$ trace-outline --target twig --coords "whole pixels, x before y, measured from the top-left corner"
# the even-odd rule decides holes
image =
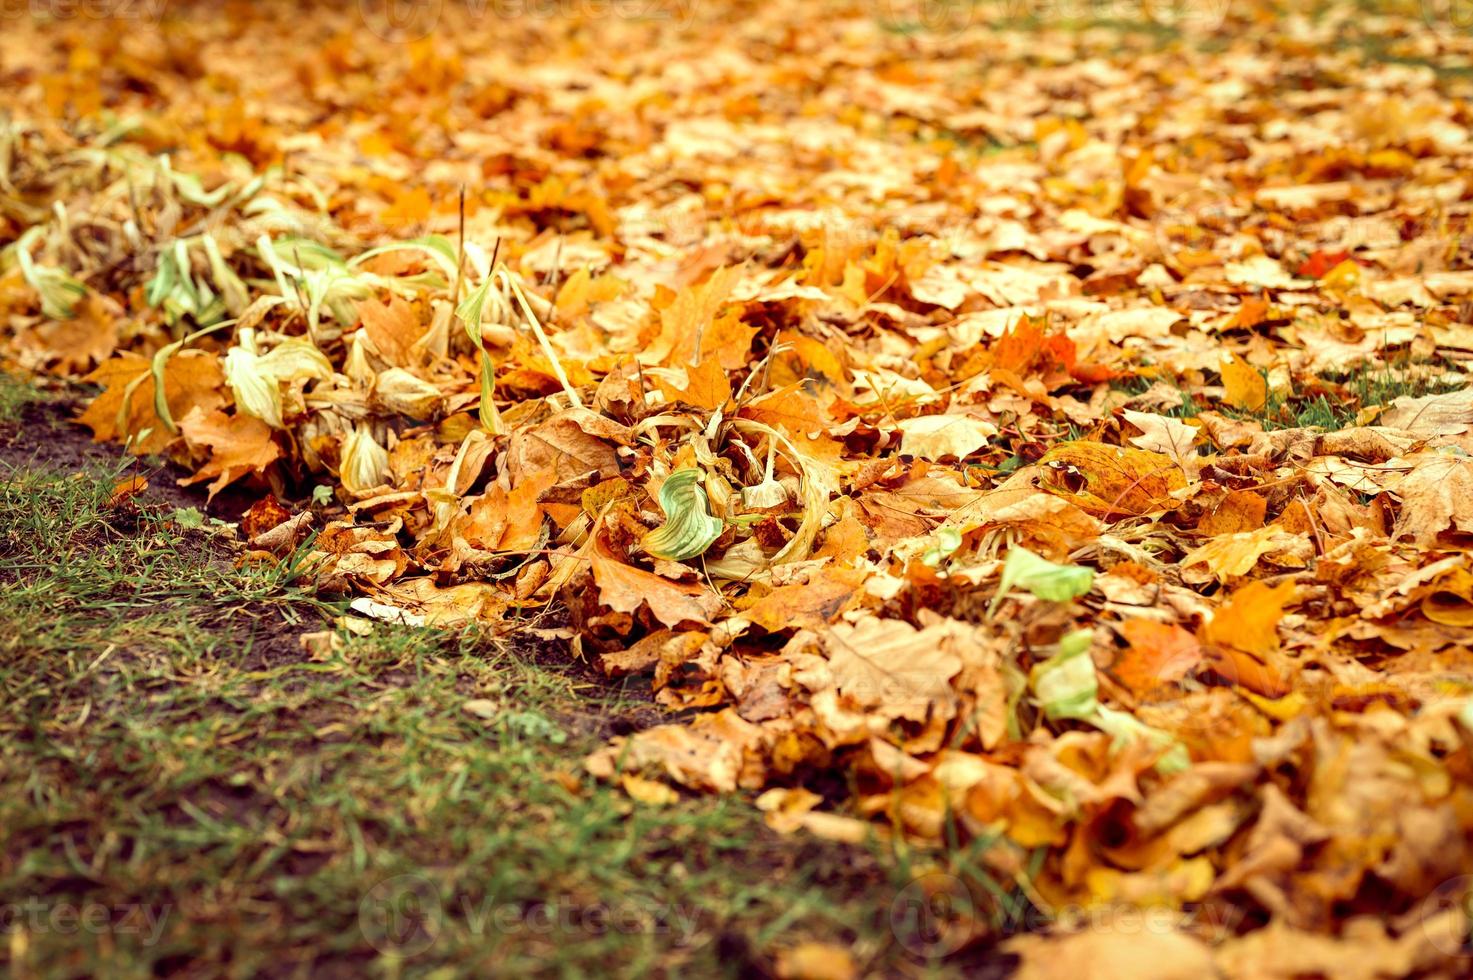
[[[463,277],[464,261],[465,227],[465,189],[463,183],[460,188],[458,210],[459,217],[458,226],[457,269],[452,294],[452,306],[459,304]]]

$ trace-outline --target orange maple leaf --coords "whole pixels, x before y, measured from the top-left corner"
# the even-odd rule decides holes
[[[724,406],[731,397],[731,386],[726,373],[722,368],[716,355],[705,357],[698,365],[686,368],[687,378],[686,385],[683,389],[657,377],[656,384],[669,402],[681,402],[700,409],[715,410]]]
[[[196,408],[180,422],[181,431],[191,448],[209,448],[211,458],[194,476],[180,480],[182,486],[217,477],[208,489],[211,498],[228,484],[249,474],[262,472],[282,455],[268,424],[252,416],[244,415],[227,415],[217,410],[209,412]]]
[[[155,380],[151,373],[151,359],[131,352],[121,352],[88,375],[84,380],[104,385],[106,390],[93,401],[77,420],[92,429],[97,442],[132,439],[129,449],[138,456],[162,451],[178,438],[155,412]],[[169,359],[164,369],[165,400],[171,415],[178,419],[196,410],[210,412],[227,403],[223,392],[225,378],[217,355],[203,351],[187,350]]]

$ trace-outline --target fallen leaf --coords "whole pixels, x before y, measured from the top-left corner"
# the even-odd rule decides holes
[[[1220,369],[1225,390],[1224,401],[1230,406],[1252,412],[1262,411],[1267,403],[1268,395],[1267,381],[1258,371],[1236,354],[1229,354],[1223,359]]]
[[[1121,630],[1129,645],[1112,666],[1111,673],[1135,693],[1148,693],[1174,684],[1190,674],[1201,661],[1202,653],[1196,637],[1179,626],[1143,619],[1133,619],[1123,623]]]
[[[852,954],[847,948],[819,942],[806,942],[780,950],[777,955],[776,975],[783,980],[852,980],[859,975],[859,969]]]
[[[209,459],[193,476],[179,481],[185,485],[216,477],[208,489],[211,498],[228,484],[251,474],[259,474],[281,457],[281,451],[268,424],[251,416],[228,416],[219,411],[205,412],[196,406],[178,425],[191,449],[208,448]]]
[[[77,421],[93,430],[96,441],[128,441],[130,451],[139,456],[160,452],[179,438],[155,412],[155,382],[151,372],[151,360],[125,350],[100,366],[83,380],[105,386],[105,391],[90,403]],[[172,417],[178,421],[198,410],[207,415],[225,404],[223,371],[217,356],[202,351],[186,350],[168,359],[164,369],[165,401]]]
[[[965,415],[930,415],[904,420],[897,424],[902,436],[899,452],[903,455],[915,456],[923,459],[934,460],[950,457],[960,460],[970,455],[987,444],[998,432],[996,425],[974,417]]]
[[[1433,543],[1443,531],[1451,529],[1473,534],[1473,460],[1457,456],[1430,454],[1417,459],[1411,472],[1398,482],[1394,491],[1403,504],[1395,526],[1395,538],[1411,537],[1418,545],[1426,546]]]
[[[680,797],[676,791],[664,783],[629,773],[625,773],[620,776],[620,785],[631,798],[647,805],[663,807],[677,803]]]
[[[1085,441],[1072,441],[1057,444],[1040,458],[1040,485],[1050,492],[1069,500],[1087,512],[1104,517],[1142,515],[1154,511],[1175,509],[1179,504],[1171,495],[1185,487],[1186,481],[1180,465],[1169,457],[1158,453]]]
[[[657,621],[669,628],[685,623],[709,625],[710,619],[720,607],[720,600],[699,584],[681,584],[626,564],[595,548],[590,557],[594,581],[599,591],[600,601],[615,611],[633,613],[645,604]]]
[[[722,408],[731,397],[731,386],[726,374],[715,356],[708,356],[699,365],[687,367],[685,371],[687,378],[684,387],[678,387],[657,377],[656,384],[668,401],[683,403],[699,409],[714,410]]]

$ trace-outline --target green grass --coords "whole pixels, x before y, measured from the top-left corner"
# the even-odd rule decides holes
[[[1377,363],[1363,363],[1351,371],[1325,375],[1312,387],[1336,389],[1332,395],[1318,391],[1285,393],[1271,389],[1266,404],[1257,412],[1218,405],[1217,410],[1230,417],[1258,421],[1268,430],[1299,427],[1315,427],[1332,431],[1354,426],[1361,409],[1388,405],[1402,397],[1420,397],[1458,390],[1463,384],[1445,381],[1446,368],[1435,362],[1413,362],[1404,356]]]
[[[875,972],[928,971],[893,937],[889,903],[929,858],[773,834],[745,798],[687,798],[666,808],[641,805],[581,774],[581,755],[651,709],[603,686],[534,663],[505,642],[474,633],[375,627],[365,636],[339,629],[305,651],[296,637],[335,612],[278,565],[234,567],[219,544],[147,511],[108,503],[122,465],[80,474],[0,469],[0,761],[0,969],[15,975],[142,977],[168,971],[200,976],[309,975],[373,976],[747,974],[770,968],[773,951],[806,938],[842,944]],[[970,852],[956,852],[958,874],[990,883]],[[492,702],[489,719],[464,710],[470,698]]]
[[[18,419],[23,408],[28,404],[38,400],[40,396],[36,389],[0,369],[0,423],[8,423]]]
[[[1195,417],[1204,409],[1191,393],[1177,384],[1168,373],[1160,376],[1131,376],[1110,381],[1112,389],[1134,396],[1143,394],[1159,381],[1165,381],[1176,386],[1180,403],[1160,408],[1157,413],[1170,417],[1186,419]]]

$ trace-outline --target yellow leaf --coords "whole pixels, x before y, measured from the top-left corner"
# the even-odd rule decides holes
[[[1091,514],[1104,517],[1138,516],[1152,512],[1175,509],[1179,504],[1170,494],[1185,487],[1186,479],[1179,465],[1169,457],[1155,452],[1088,441],[1080,440],[1061,443],[1048,451],[1040,460],[1041,468],[1040,485],[1050,492],[1070,500]]]
[[[840,946],[818,942],[803,942],[796,946],[778,951],[775,974],[783,980],[851,980],[858,975],[858,967],[851,952]]]
[[[1295,597],[1296,589],[1292,582],[1283,582],[1275,587],[1256,580],[1236,591],[1217,611],[1213,618],[1201,628],[1202,640],[1261,656],[1277,651],[1279,647],[1277,624],[1283,615],[1285,606]]]
[[[1207,576],[1192,568],[1202,563],[1214,578],[1225,581],[1233,577],[1247,575],[1263,556],[1294,545],[1299,539],[1275,524],[1253,530],[1219,535],[1183,557],[1179,565],[1189,582],[1205,581]]]
[[[1268,391],[1267,381],[1258,371],[1236,354],[1229,354],[1222,363],[1221,374],[1225,391],[1224,400],[1230,406],[1254,412],[1261,411],[1267,403]]]
[[[684,388],[677,387],[662,378],[656,377],[656,384],[669,402],[680,402],[699,409],[714,410],[722,408],[731,397],[731,389],[729,379],[715,356],[707,356],[698,365],[685,368],[687,380]]]
[[[741,267],[717,269],[703,284],[683,288],[661,312],[661,332],[638,357],[645,364],[680,364],[704,359],[708,354],[716,354],[723,368],[740,368],[745,362],[756,327],[747,327],[729,316],[718,319],[717,315],[742,275]]]
[[[666,806],[679,802],[679,794],[667,784],[633,774],[627,773],[621,776],[620,781],[621,785],[629,796],[638,802],[654,806]]]

